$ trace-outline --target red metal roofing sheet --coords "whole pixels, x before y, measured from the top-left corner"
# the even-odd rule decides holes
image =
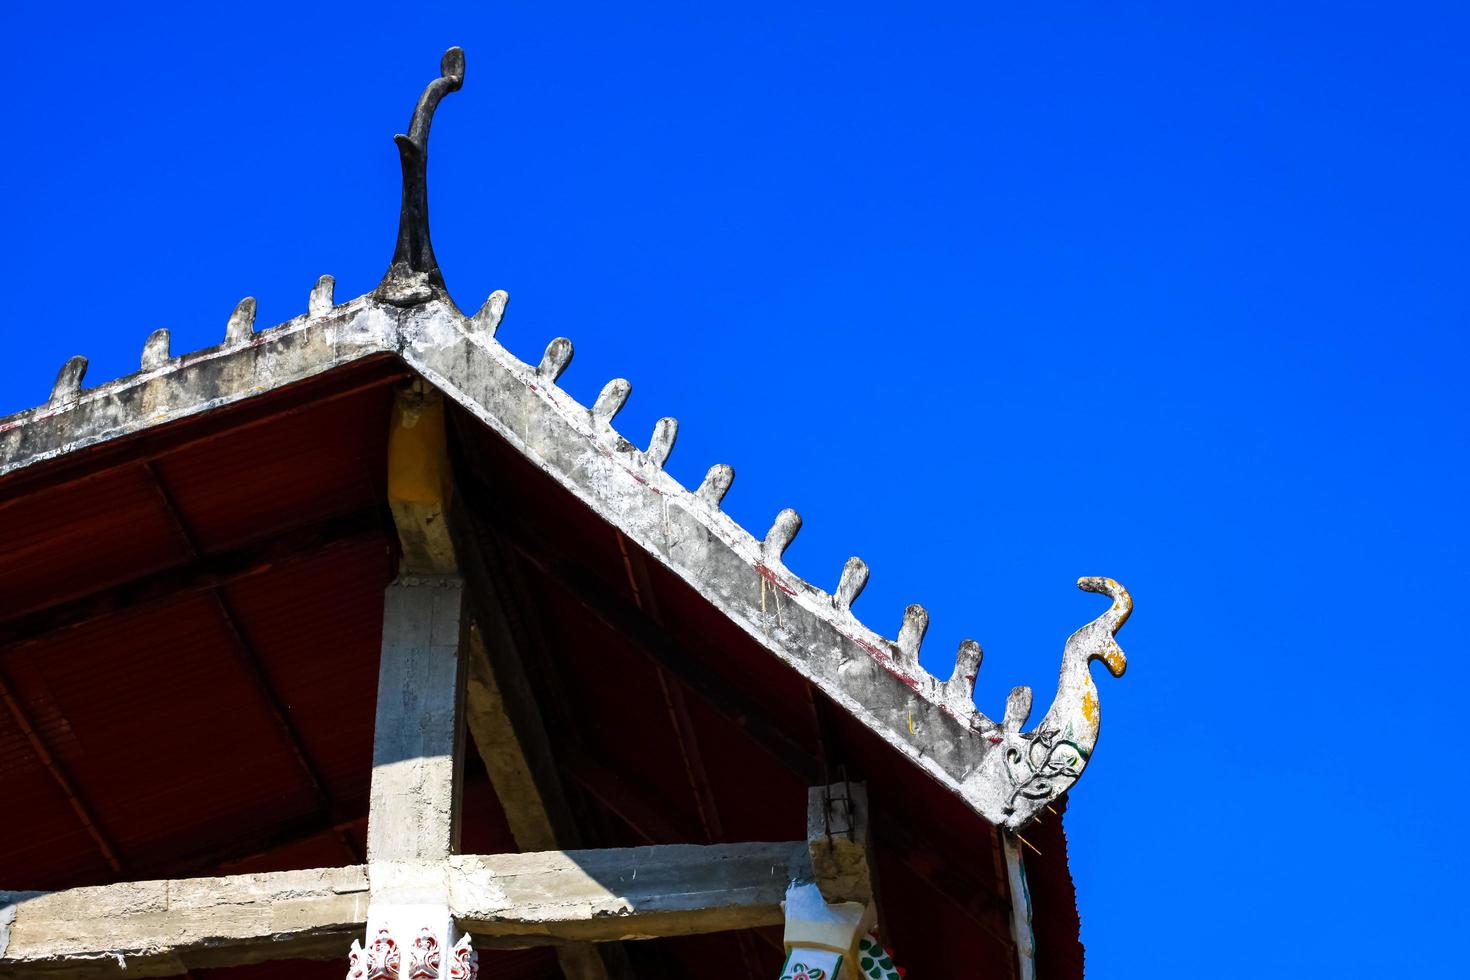
[[[812,767],[867,780],[874,808],[886,938],[912,977],[1012,976],[1006,886],[992,828],[741,631],[488,431],[458,417],[458,457],[472,467],[470,503],[509,511],[540,559],[506,558],[529,671],[588,844],[799,838],[804,832],[805,775],[751,734],[753,721],[767,725]],[[0,649],[0,674],[123,861],[128,878],[347,864],[363,847],[383,587],[391,576],[390,534],[380,527],[262,563],[215,589],[188,591]],[[73,459],[55,465],[56,487],[36,472],[1,483],[0,528],[17,546],[0,550],[0,627],[26,609],[165,568],[188,570],[190,545],[207,556],[245,550],[323,518],[380,511],[390,369],[377,366],[381,381],[364,389],[362,372],[322,379],[276,403],[279,416],[250,405],[96,452],[97,476]],[[25,799],[0,838],[0,885],[55,888],[116,878],[16,719],[0,711],[0,797]],[[1059,822],[1037,830],[1043,856],[1029,861],[1043,946],[1042,977],[1080,977],[1081,955]],[[731,976],[771,976],[779,962],[779,930],[639,943],[630,953],[647,976],[688,972],[712,958]],[[640,642],[608,627],[558,575],[557,556],[570,556],[601,595],[650,622],[682,662],[657,669]],[[511,850],[513,844],[483,769],[472,755],[466,762],[463,842],[469,851]],[[487,953],[487,976],[558,977],[552,953]],[[201,972],[209,977],[340,976],[342,962]],[[689,668],[712,678],[723,701],[748,705],[758,719],[716,708],[678,678]],[[274,698],[319,779],[327,813],[271,706]],[[142,460],[149,459],[183,526],[171,525]],[[246,669],[250,650],[269,697]]]
[[[377,488],[383,468],[391,373],[365,389],[360,374],[320,380],[317,403],[294,392],[278,418],[245,406],[176,427],[177,443],[140,438],[90,454],[100,469],[92,472],[67,459],[0,482],[0,624],[45,606],[49,616],[70,599],[165,570],[186,583],[195,558],[278,538],[320,518],[365,514],[353,526],[370,529],[339,540],[302,539],[307,554],[281,553],[216,589],[198,587],[131,605],[92,601],[74,625],[0,646],[0,671],[41,745],[26,737],[10,711],[0,714],[0,796],[29,804],[11,810],[0,843],[0,881],[6,887],[50,888],[115,879],[197,873],[283,845],[306,867],[320,864],[327,852],[309,844],[325,826],[348,825],[328,835],[334,864],[352,859],[350,825],[365,813],[383,588],[392,576],[390,543]],[[67,794],[93,813],[95,828],[123,866],[112,871]],[[292,728],[320,778],[320,793],[298,758]],[[41,763],[48,753],[67,787]],[[64,482],[54,487],[41,478],[49,468]]]
[[[187,557],[172,533],[154,489],[148,483],[140,466],[115,469],[96,479],[25,496],[0,499],[0,621],[40,605],[61,602],[179,562]]]

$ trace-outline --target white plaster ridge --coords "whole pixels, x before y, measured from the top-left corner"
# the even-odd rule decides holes
[[[1101,658],[1116,675],[1126,662],[1113,637],[1132,607],[1125,589],[1108,579],[1083,579],[1080,586],[1113,598],[1113,607],[1068,639],[1056,700],[1042,723],[1029,732],[997,724],[973,706],[974,675],[981,658],[978,644],[962,643],[952,676],[942,681],[921,668],[918,657],[928,618],[921,606],[909,607],[895,640],[867,628],[850,610],[868,575],[860,559],[849,562],[833,595],[791,573],[781,556],[801,527],[795,511],[783,511],[759,541],[719,509],[734,470],[716,466],[696,492],[681,486],[663,467],[674,446],[675,422],[663,419],[643,451],[612,428],[630,389],[626,381],[613,381],[589,410],[556,384],[571,358],[571,342],[557,339],[537,366],[518,361],[496,338],[507,299],[498,290],[472,319],[438,297],[404,308],[367,295],[333,306],[327,276],[314,291],[310,313],[254,334],[245,302],[230,318],[225,344],[161,361],[154,353],[155,368],[84,391],[77,359],[69,363],[48,403],[0,421],[0,476],[165,422],[198,415],[374,356],[393,353],[696,590],[745,631],[993,823],[1017,829],[1075,782],[1091,757],[1098,731],[1098,702],[1087,664]]]

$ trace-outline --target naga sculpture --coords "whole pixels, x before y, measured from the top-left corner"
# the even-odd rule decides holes
[[[1056,698],[1040,723],[1030,732],[1019,732],[1030,713],[1033,692],[1025,686],[1013,689],[1008,699],[1006,714],[999,733],[989,738],[1003,750],[990,756],[981,771],[996,784],[1010,787],[1002,808],[1007,826],[1014,828],[1022,825],[1075,782],[1090,759],[1099,735],[1100,707],[1097,689],[1089,668],[1092,661],[1101,660],[1114,677],[1122,677],[1127,667],[1126,655],[1116,641],[1116,634],[1132,612],[1132,598],[1122,585],[1108,577],[1086,577],[1079,580],[1078,588],[1111,597],[1111,607],[1096,619],[1074,632],[1065,643]],[[1004,781],[995,779],[997,764],[1004,770]]]

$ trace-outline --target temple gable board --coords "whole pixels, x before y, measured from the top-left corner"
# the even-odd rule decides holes
[[[587,406],[559,387],[574,345],[556,337],[536,364],[522,363],[497,341],[509,299],[499,290],[468,316],[452,301],[429,239],[428,149],[436,109],[465,83],[465,54],[450,48],[397,141],[403,177],[399,235],[384,279],[370,293],[338,303],[331,276],[321,277],[295,320],[258,330],[253,299],[240,302],[216,347],[175,355],[166,330],[147,337],[138,373],[87,388],[85,357],[66,362],[44,404],[0,422],[0,791],[8,806],[1,856],[0,977],[389,978],[612,978],[698,976],[798,980],[1081,977],[1082,952],[1062,824],[1067,795],[1093,759],[1101,717],[1092,661],[1121,677],[1127,661],[1115,637],[1132,610],[1128,591],[1108,577],[1078,580],[1100,599],[1097,615],[1063,642],[1059,687],[1035,724],[1030,689],[1016,687],[997,721],[973,702],[982,648],[963,642],[947,677],[919,666],[928,613],[915,604],[876,630],[852,612],[870,571],[853,557],[827,589],[796,576],[782,560],[802,521],[789,509],[754,536],[721,510],[735,471],[719,464],[694,488],[665,471],[679,426],[667,417],[642,437],[615,427],[632,386],[616,378]]]

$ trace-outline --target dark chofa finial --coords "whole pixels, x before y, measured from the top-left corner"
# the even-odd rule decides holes
[[[450,47],[441,60],[441,76],[430,82],[417,103],[407,135],[394,136],[400,153],[402,172],[402,197],[398,237],[392,262],[376,291],[379,298],[399,306],[411,306],[427,301],[436,295],[447,296],[443,278],[434,255],[430,238],[427,183],[427,153],[430,128],[435,110],[445,94],[461,89],[466,65],[462,48]]]

